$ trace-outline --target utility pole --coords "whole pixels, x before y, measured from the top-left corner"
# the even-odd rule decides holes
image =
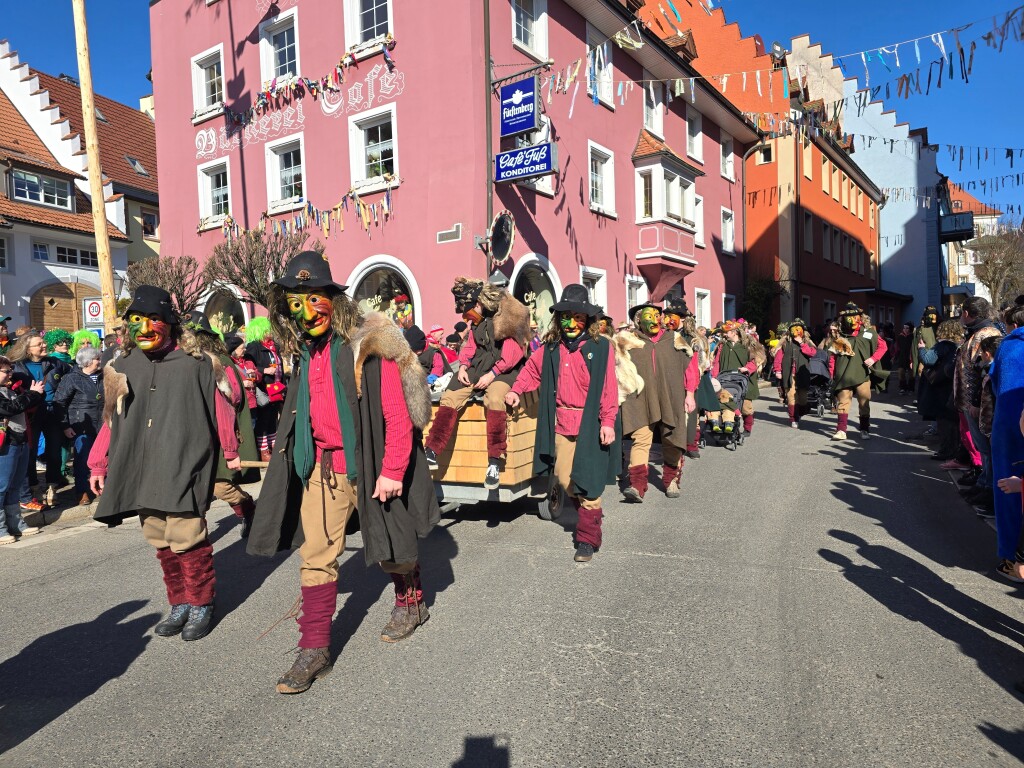
[[[90,190],[97,257],[104,311],[104,324],[107,332],[112,332],[117,323],[116,297],[114,291],[113,272],[107,226],[94,103],[94,95],[85,6],[85,0],[72,0],[84,128],[89,172]]]

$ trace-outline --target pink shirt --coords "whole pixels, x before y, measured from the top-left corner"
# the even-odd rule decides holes
[[[491,371],[496,375],[503,374],[513,369],[524,357],[523,349],[515,339],[510,338],[503,340],[501,348],[502,355]],[[459,360],[463,367],[469,367],[474,356],[477,348],[472,332],[470,332],[460,351]]]
[[[324,344],[311,356],[309,375],[311,427],[318,463],[324,449],[333,451],[333,470],[340,475],[346,473],[346,467],[340,418],[336,405],[333,367],[330,363],[329,344]],[[396,481],[403,481],[412,450],[412,423],[405,400],[399,369],[395,361],[381,359],[381,400],[385,426],[385,443],[381,475]]]
[[[556,416],[555,433],[566,436],[574,436],[579,434],[588,389],[590,384],[590,375],[584,355],[590,342],[584,340],[574,353],[563,347],[560,351],[559,362],[561,368],[558,378],[556,394]],[[615,355],[609,350],[607,369],[601,394],[599,418],[602,427],[613,427],[618,409],[618,390],[615,372]],[[540,385],[545,347],[541,346],[528,359],[510,390],[520,395],[538,389]]]
[[[777,352],[774,357],[773,362],[773,372],[781,375],[784,355],[784,351],[780,344]],[[804,343],[800,345],[801,352],[808,357],[814,357],[817,353],[817,348],[810,344]],[[795,373],[797,361],[795,355],[792,361],[792,368],[791,373]]]

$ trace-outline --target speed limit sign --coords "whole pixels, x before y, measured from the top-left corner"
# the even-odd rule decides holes
[[[97,298],[83,299],[83,315],[86,326],[103,326],[103,303],[102,299]]]

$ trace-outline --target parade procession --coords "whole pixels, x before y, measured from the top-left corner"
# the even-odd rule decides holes
[[[6,641],[0,660],[0,766],[267,765],[559,766],[564,765],[1019,765],[1024,758],[1024,507],[1024,230],[1015,113],[992,111],[1000,67],[1024,68],[1024,10],[910,2],[905,19],[878,5],[874,29],[846,29],[836,9],[799,1],[791,10],[815,32],[745,0],[485,0],[465,6],[404,0],[154,0],[130,10],[110,0],[54,0],[52,46],[40,14],[13,8],[0,37],[0,564]]]

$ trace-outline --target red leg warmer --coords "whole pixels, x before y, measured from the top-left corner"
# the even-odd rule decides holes
[[[458,419],[458,413],[455,409],[445,406],[439,406],[430,429],[425,445],[439,455],[445,450],[450,440]]]
[[[743,424],[745,432],[748,434],[752,433],[752,428],[754,421],[754,414],[748,414],[743,416]]]
[[[837,423],[837,431],[847,431],[848,425],[848,414],[838,414]]]
[[[629,485],[640,493],[641,497],[645,495],[648,489],[648,465],[642,465],[640,466],[633,466],[629,467]]]
[[[680,475],[680,468],[676,466],[664,465],[663,468],[663,485],[665,489]]]
[[[797,409],[798,407],[794,405],[789,405],[787,411],[788,409],[788,414],[791,422],[797,421],[799,417],[798,418]]]
[[[486,431],[489,459],[501,459],[505,458],[507,447],[507,411],[503,410],[486,410]]]
[[[576,530],[576,539],[578,543],[588,543],[596,548],[600,548],[602,541],[602,524],[603,512],[601,508],[593,509],[582,508],[577,501],[578,519]]]
[[[420,577],[420,568],[418,564],[411,573],[406,575],[398,574],[391,574],[395,590],[395,607],[405,607],[423,602],[423,592]],[[411,597],[415,591],[415,600]]]
[[[157,556],[161,566],[169,604],[174,605],[186,603],[185,586],[181,563],[178,555],[168,548],[156,549]]]
[[[300,639],[298,644],[299,648],[325,648],[330,646],[330,629],[337,603],[337,582],[329,582],[325,584],[301,587],[302,601],[302,614],[297,620],[300,628]]]
[[[184,592],[185,602],[196,606],[211,605],[214,601],[216,579],[214,569],[212,544],[207,541],[178,556],[180,561],[184,580]]]

